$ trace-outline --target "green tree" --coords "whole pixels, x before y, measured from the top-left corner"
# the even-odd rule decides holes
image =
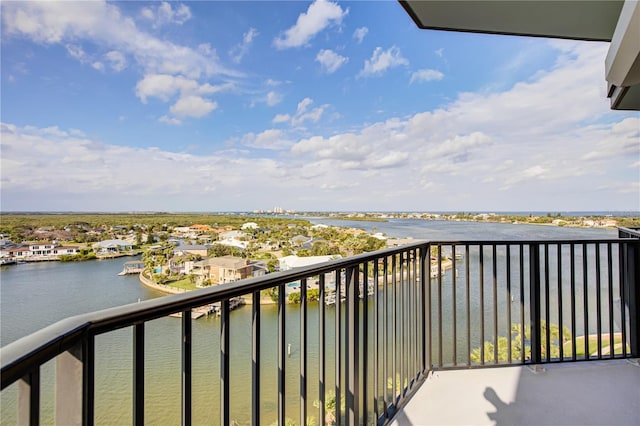
[[[274,258],[267,261],[267,268],[270,273],[275,272],[279,267],[279,260]]]
[[[301,293],[299,292],[293,292],[288,295],[288,299],[289,303],[294,304],[300,304],[301,302]]]
[[[530,326],[525,327],[524,334],[522,333],[520,324],[511,324],[511,358],[516,360],[521,359],[523,343],[525,350],[525,359],[531,359],[531,347],[526,343],[530,341]],[[549,327],[550,341],[550,358],[559,358],[560,354],[560,347],[571,338],[570,331],[564,326],[561,333],[557,324],[551,324]],[[509,353],[508,345],[509,341],[507,337],[501,336],[497,340],[498,346],[498,361],[507,361]],[[490,341],[484,341],[484,361],[490,363],[496,362],[494,355],[494,343]],[[541,353],[546,357],[546,340],[547,326],[545,321],[541,321],[540,329],[541,337]],[[481,362],[481,348],[474,348],[471,353],[471,361],[476,363]]]
[[[272,301],[277,303],[278,301],[278,293],[279,293],[277,285],[266,290],[265,290],[268,294]]]
[[[208,256],[213,257],[230,256],[228,255],[237,256],[242,256],[242,250],[236,247],[233,247],[220,244],[213,244],[207,251]]]

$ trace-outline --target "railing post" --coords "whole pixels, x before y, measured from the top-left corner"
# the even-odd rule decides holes
[[[60,354],[56,359],[56,369],[55,414],[56,424],[61,425],[78,425],[82,424],[83,384],[83,355],[82,344],[79,344]]]
[[[359,372],[360,366],[359,315],[359,308],[360,302],[359,297],[358,266],[353,267],[349,267],[346,272],[346,282],[348,298],[347,337],[347,377],[348,381],[347,388],[347,416],[349,425],[356,425],[360,424],[359,413]]]
[[[260,342],[261,323],[260,312],[260,291],[253,292],[252,311],[252,399],[252,425],[258,425],[260,422],[260,379],[261,365]]]
[[[27,374],[18,381],[18,413],[17,424],[21,426],[36,426],[40,424],[39,416],[40,412],[40,375],[39,366],[32,372]]]
[[[284,284],[280,284],[278,287],[278,349],[277,353],[278,361],[278,412],[277,417],[279,425],[285,424],[286,406],[286,373],[285,368],[286,364],[285,355],[286,351],[285,344],[286,340],[285,335],[286,328],[285,326],[286,316],[285,303],[286,293]]]
[[[530,290],[530,330],[531,362],[535,364],[541,362],[541,329],[540,319],[541,315],[540,302],[540,247],[538,243],[529,244],[529,264],[530,280],[529,284]]]
[[[133,424],[137,426],[144,425],[145,376],[144,371],[145,359],[145,325],[143,322],[134,324],[133,335]],[[57,424],[65,424],[64,422]]]
[[[430,245],[427,244],[420,249],[420,280],[422,300],[421,303],[421,314],[422,342],[422,370],[425,375],[431,370],[432,361],[431,356],[431,323],[430,319],[431,315],[430,306]]]
[[[625,304],[624,308],[628,317],[627,325],[628,329],[629,343],[632,357],[640,357],[640,351],[640,285],[640,240],[633,240],[622,243],[622,251],[624,270],[622,271],[624,298]]]
[[[191,426],[192,422],[192,321],[191,310],[186,310],[182,312],[182,426]]]
[[[230,306],[229,299],[226,299],[221,302],[220,348],[220,391],[221,395],[220,400],[220,424],[225,425],[230,424],[230,406],[229,402],[230,382],[230,370],[229,366],[230,362],[230,326],[229,322],[230,318]]]

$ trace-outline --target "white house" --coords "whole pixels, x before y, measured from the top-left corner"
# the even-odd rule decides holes
[[[236,230],[232,230],[232,231],[223,232],[219,234],[219,236],[220,240],[235,239],[243,239],[248,237],[249,235],[244,232]]]
[[[292,255],[284,257],[278,259],[280,271],[284,271],[292,269],[326,262],[332,260],[341,258],[340,255],[312,256],[306,257],[299,257],[295,255]]]
[[[241,241],[235,238],[228,238],[216,242],[216,244],[218,244],[226,246],[236,247],[237,248],[244,249],[248,246],[248,242],[246,241]]]
[[[132,244],[128,242],[121,240],[106,240],[94,244],[92,247],[97,250],[97,254],[111,254],[115,253],[131,251],[132,249]]]
[[[4,247],[0,250],[0,257],[5,259],[22,260],[30,259],[33,260],[55,260],[61,255],[71,255],[80,253],[80,248],[77,246],[62,246],[52,242],[46,242],[42,243],[33,243],[16,246]]]

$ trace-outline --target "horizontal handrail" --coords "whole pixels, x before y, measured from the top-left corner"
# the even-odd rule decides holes
[[[620,238],[640,238],[640,228],[633,227],[633,228],[622,227],[618,227],[618,234]]]
[[[366,253],[342,259],[333,260],[323,263],[270,274],[180,294],[170,295],[155,299],[129,304],[71,317],[64,319],[0,348],[1,376],[1,390],[13,383],[35,366],[43,364],[74,345],[84,333],[96,335],[152,320],[189,309],[225,300],[278,286],[282,283],[293,282],[309,276],[318,275],[365,262],[419,248],[424,247],[427,243],[421,242],[378,251],[374,254]]]

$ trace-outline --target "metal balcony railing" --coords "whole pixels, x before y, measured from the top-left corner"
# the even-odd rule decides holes
[[[55,358],[55,423],[94,425],[96,405],[96,337],[125,328],[132,329],[132,422],[138,426],[145,423],[145,353],[145,324],[173,313],[182,313],[181,360],[181,422],[189,426],[193,419],[193,346],[192,309],[220,302],[219,350],[209,355],[219,363],[219,424],[228,425],[234,420],[231,416],[230,367],[234,355],[230,343],[230,328],[235,319],[229,301],[243,296],[251,302],[251,391],[244,403],[251,401],[250,423],[285,423],[295,410],[298,424],[316,423],[357,424],[386,424],[433,369],[486,367],[500,365],[578,361],[639,356],[640,235],[633,230],[621,230],[619,240],[421,242],[206,289],[161,298],[69,318],[1,348],[1,390],[17,382],[18,422],[38,425],[41,414],[40,366]],[[265,371],[277,373],[277,406],[269,413],[262,403],[265,396],[261,378]],[[277,289],[277,320],[268,324],[261,318],[260,293]],[[288,345],[293,340],[300,349],[294,400],[286,378],[292,363],[287,363]],[[299,289],[299,306],[288,304],[286,294],[293,282]],[[274,342],[277,346],[275,363],[262,355]],[[264,327],[274,327],[275,341],[264,341]],[[294,321],[299,329],[297,336],[286,335],[287,326]],[[312,315],[318,327],[308,325]]]

